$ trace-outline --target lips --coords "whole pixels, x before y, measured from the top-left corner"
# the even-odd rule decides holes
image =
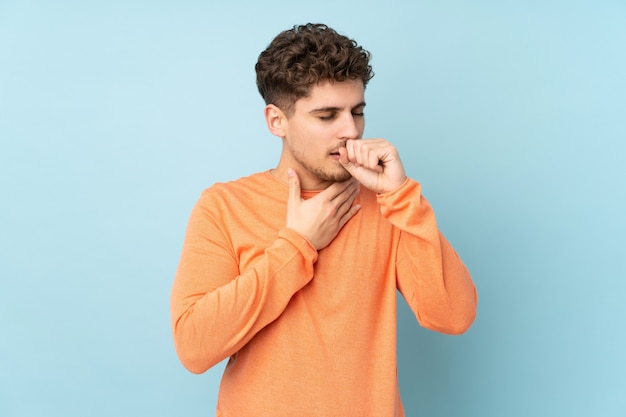
[[[340,147],[330,152],[330,155],[337,156],[341,155],[340,154],[339,150],[342,148]]]
[[[339,160],[340,158],[340,152],[341,148],[344,148],[345,150],[345,145],[346,144],[342,143],[333,150],[329,152],[330,157],[335,160]]]

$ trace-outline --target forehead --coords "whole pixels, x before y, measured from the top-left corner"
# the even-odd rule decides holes
[[[362,80],[359,79],[355,80],[349,80],[338,82],[325,81],[316,85],[312,86],[307,97],[304,97],[296,101],[296,110],[310,111],[322,107],[331,107],[339,109],[351,109],[364,102],[364,86]]]

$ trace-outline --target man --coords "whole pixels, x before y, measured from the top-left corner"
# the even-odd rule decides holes
[[[231,182],[214,185],[203,193],[191,214],[180,263],[172,290],[171,306],[174,340],[180,360],[192,372],[201,373],[226,358],[230,358],[222,377],[216,415],[225,417],[366,416],[404,416],[396,370],[396,290],[401,292],[422,326],[444,333],[458,334],[467,330],[475,318],[476,292],[469,273],[447,240],[439,233],[432,209],[422,196],[419,183],[407,177],[395,146],[383,139],[361,140],[364,129],[364,88],[373,75],[368,53],[354,42],[324,25],[308,24],[280,33],[260,55],[256,68],[258,89],[266,102],[265,117],[270,132],[283,140],[282,154],[276,168]]]

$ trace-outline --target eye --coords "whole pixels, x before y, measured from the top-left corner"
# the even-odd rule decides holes
[[[359,106],[352,109],[352,115],[359,118],[364,117],[364,106]]]
[[[334,113],[331,114],[322,116],[319,116],[319,119],[323,121],[329,121],[333,120],[336,116],[336,114]]]

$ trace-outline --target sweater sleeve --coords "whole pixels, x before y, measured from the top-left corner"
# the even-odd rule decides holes
[[[430,205],[422,195],[420,184],[410,178],[396,191],[378,196],[381,212],[392,224],[400,230],[396,263],[397,287],[423,327],[447,334],[460,334],[468,330],[476,317],[477,293],[469,272],[451,245],[438,229],[434,213]]]
[[[313,265],[317,257],[317,252],[306,239],[290,229],[279,230],[276,240],[263,253],[253,267],[241,273],[231,243],[221,229],[219,221],[201,199],[194,208],[190,217],[178,269],[173,284],[170,303],[174,342],[177,353],[184,366],[193,373],[201,373],[238,351],[258,332],[281,314],[294,294],[308,283],[313,278]]]

